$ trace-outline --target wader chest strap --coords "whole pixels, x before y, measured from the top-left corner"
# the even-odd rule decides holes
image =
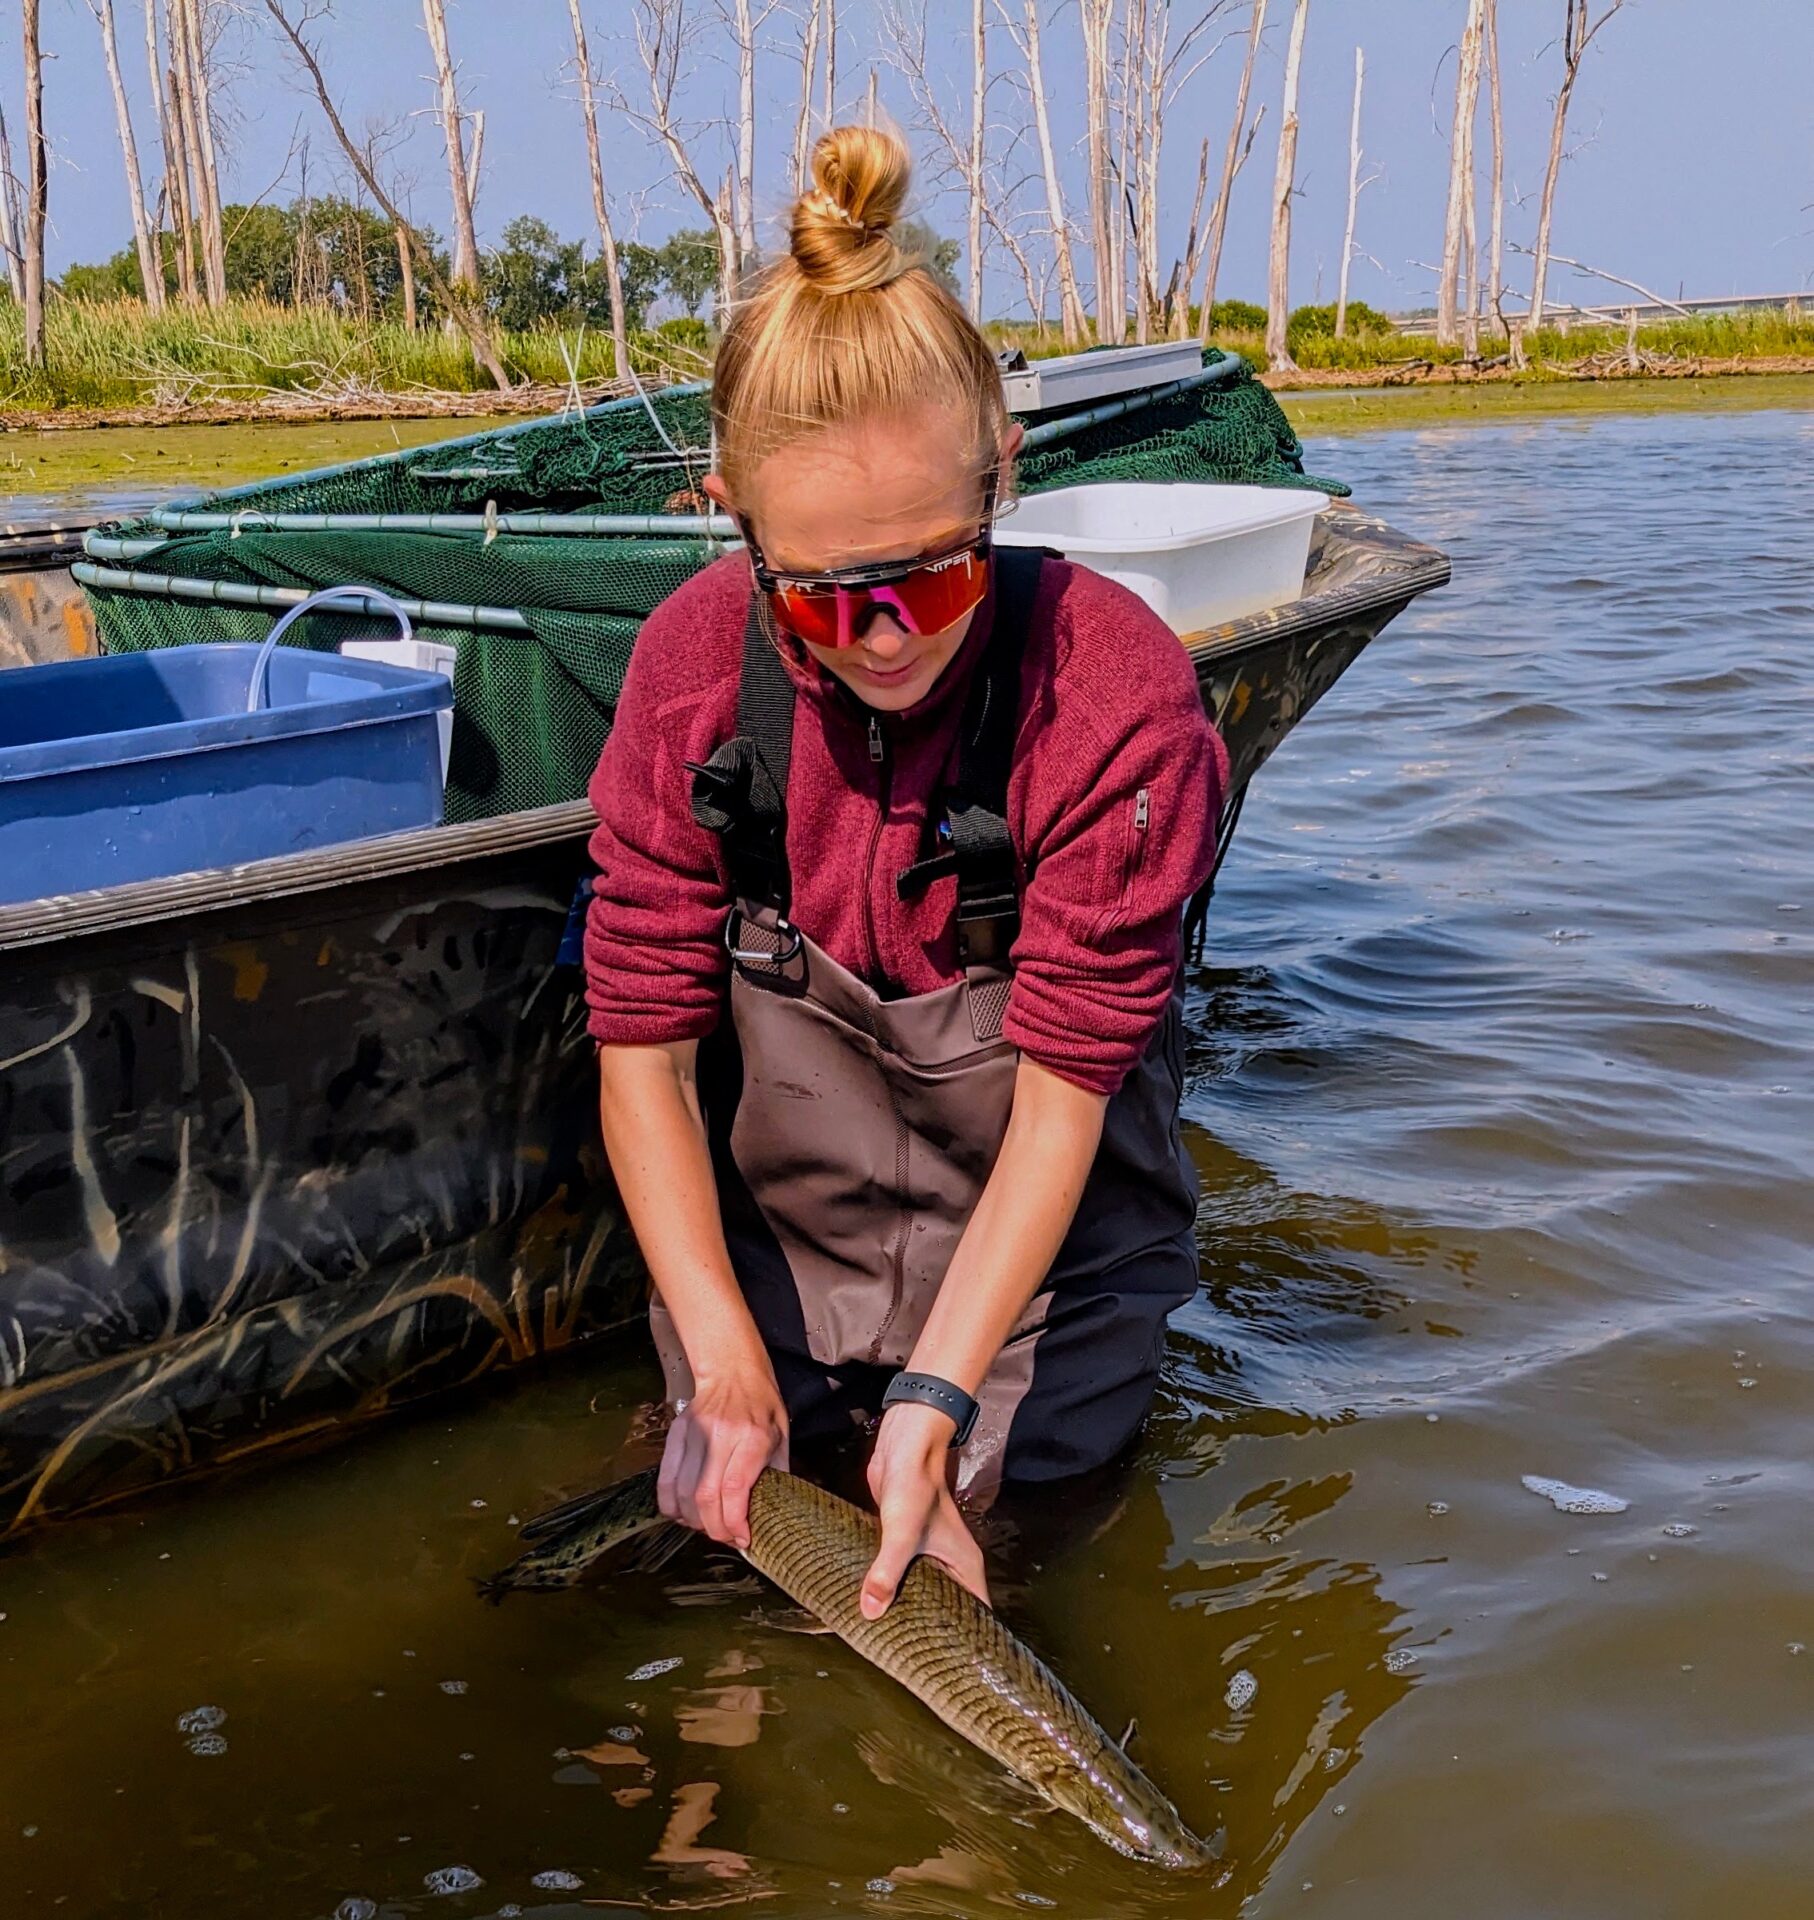
[[[956,775],[945,793],[938,852],[902,872],[897,883],[902,898],[911,897],[932,880],[954,871],[958,880],[956,924],[959,959],[965,967],[984,966],[1006,971],[1019,926],[1019,881],[1015,851],[1006,819],[1019,710],[1020,673],[1026,638],[1044,561],[1040,550],[997,547],[993,553],[995,601],[992,629],[970,691],[962,723]]]
[[[744,637],[737,715],[737,734],[714,752],[704,765],[686,763],[692,776],[692,812],[700,825],[721,836],[731,890],[736,897],[771,906],[785,918],[790,906],[791,880],[786,851],[786,794],[791,755],[795,689],[761,616],[760,599],[753,592]]]

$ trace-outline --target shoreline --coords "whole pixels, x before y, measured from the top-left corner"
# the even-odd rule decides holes
[[[1259,374],[1293,419],[1325,402],[1338,410],[1360,396],[1374,412],[1386,400],[1416,404],[1416,396],[1439,396],[1422,404],[1432,412],[1446,403],[1456,418],[1487,408],[1499,413],[1565,411],[1587,406],[1643,408],[1662,390],[1699,397],[1715,387],[1790,386],[1805,381],[1814,394],[1814,356],[1774,356],[1728,361],[1687,361],[1631,369],[1590,363],[1543,365],[1525,371],[1415,362],[1370,368],[1300,369],[1290,374]],[[0,436],[214,427],[281,428],[349,423],[493,420],[558,412],[572,397],[572,389],[539,383],[469,392],[423,391],[390,394],[374,391],[316,399],[288,395],[280,400],[206,402],[192,405],[107,408],[0,408]],[[582,384],[580,399],[587,406],[629,391],[612,382]]]

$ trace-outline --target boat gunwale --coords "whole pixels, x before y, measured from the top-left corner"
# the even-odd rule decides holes
[[[535,848],[561,839],[585,840],[593,828],[592,808],[584,798],[558,805],[319,848],[257,861],[0,907],[0,954],[172,919],[317,893]],[[1448,582],[1451,566],[1443,553],[1352,507],[1337,502],[1319,516],[1320,549],[1313,549],[1312,572],[1342,546],[1355,547],[1368,570],[1358,579],[1305,593],[1296,601],[1181,638],[1200,679],[1239,658],[1324,626],[1335,627],[1379,615],[1381,626],[1418,595]]]

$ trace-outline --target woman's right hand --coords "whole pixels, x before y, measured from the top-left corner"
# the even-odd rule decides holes
[[[788,1463],[788,1424],[785,1404],[765,1356],[760,1364],[748,1363],[721,1376],[698,1379],[693,1397],[680,1408],[669,1431],[658,1479],[658,1502],[663,1515],[703,1531],[714,1540],[741,1549],[749,1546],[748,1501],[751,1486],[770,1464],[785,1469]]]

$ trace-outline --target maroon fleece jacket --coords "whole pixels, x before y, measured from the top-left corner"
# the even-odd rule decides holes
[[[1192,668],[1178,639],[1129,591],[1080,567],[1052,560],[1045,567],[1024,654],[1008,821],[1024,889],[1004,1034],[1030,1058],[1086,1089],[1111,1095],[1142,1054],[1167,1004],[1179,959],[1181,906],[1209,873],[1227,769],[1227,754],[1204,712]],[[600,822],[591,846],[599,871],[584,940],[591,1033],[602,1044],[658,1044],[705,1036],[725,1007],[728,963],[721,937],[730,899],[719,839],[693,820],[689,772],[733,734],[751,579],[746,559],[734,554],[703,570],[650,614],[636,643],[614,725],[589,791]],[[949,776],[966,693],[992,617],[991,598],[938,683],[907,713],[878,716],[888,742],[886,785],[867,748],[868,711],[803,655],[788,659],[798,690],[787,804],[793,920],[836,960],[891,997],[932,991],[961,977],[954,928],[956,878],[941,877],[910,902],[898,898],[896,876],[924,854],[929,803]]]

